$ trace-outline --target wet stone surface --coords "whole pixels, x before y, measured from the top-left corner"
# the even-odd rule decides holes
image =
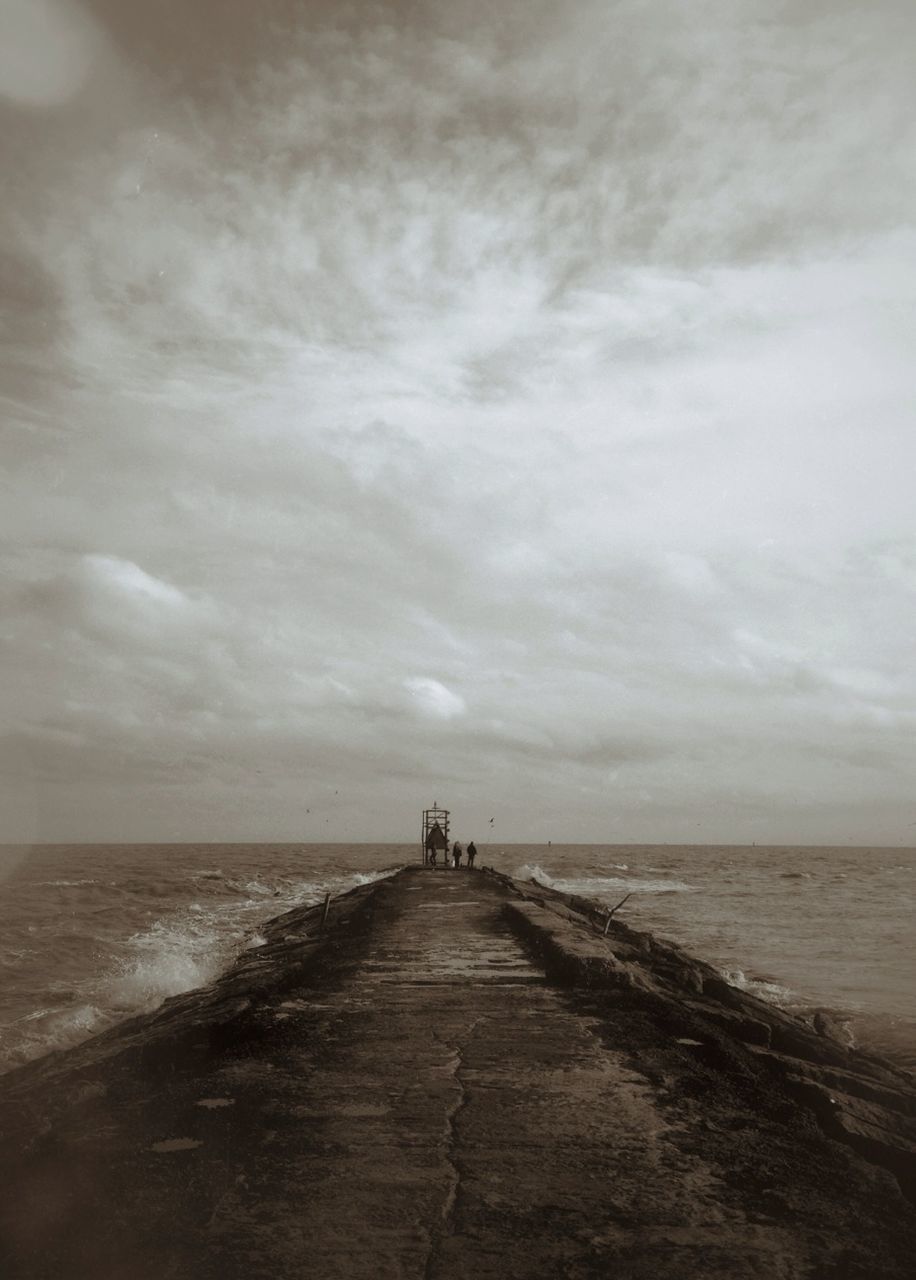
[[[326,944],[292,985],[271,979],[269,942],[255,997],[218,1026],[189,1011],[171,1027],[184,1049],[152,1063],[113,1046],[94,1064],[91,1053],[0,1087],[0,1115],[10,1139],[0,1163],[7,1194],[0,1216],[3,1276],[148,1280],[167,1277],[360,1278],[618,1277],[674,1280],[904,1277],[910,1212],[892,1179],[825,1138],[805,1113],[749,1076],[723,1074],[703,1062],[703,1038],[673,1035],[657,1022],[653,1007],[557,986],[507,921],[505,887],[480,873],[414,869],[360,897],[360,912],[330,921]]]

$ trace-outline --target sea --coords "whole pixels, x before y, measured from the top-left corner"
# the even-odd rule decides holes
[[[379,878],[420,857],[415,844],[262,844],[80,845],[0,846],[0,1072],[55,1050],[71,1046],[136,1013],[154,1010],[165,998],[208,984],[243,951],[263,944],[262,923],[285,911]],[[903,848],[479,844],[478,864],[614,906],[625,898],[617,919],[675,942],[718,968],[729,982],[781,1007],[809,1016],[816,1009],[828,1010],[841,1022],[850,1041],[916,1071],[916,850]]]

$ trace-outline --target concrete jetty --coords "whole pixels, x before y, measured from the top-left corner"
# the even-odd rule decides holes
[[[674,1280],[910,1277],[916,1246],[907,1144],[916,1113],[911,1078],[729,988],[712,969],[675,948],[615,923],[606,931],[594,905],[488,873],[416,867],[334,900],[323,924],[320,908],[289,912],[266,927],[267,945],[246,953],[220,981],[69,1051],[49,1056],[0,1080],[0,1273],[9,1280],[156,1280],[216,1277],[276,1280],[616,1277]]]

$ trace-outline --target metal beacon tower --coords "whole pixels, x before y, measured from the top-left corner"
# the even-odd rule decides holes
[[[442,808],[434,801],[433,806],[422,811],[421,856],[424,864],[434,863],[436,854],[447,852],[449,845],[449,811]]]

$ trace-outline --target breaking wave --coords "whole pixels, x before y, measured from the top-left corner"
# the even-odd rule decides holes
[[[633,876],[590,876],[571,878],[554,877],[537,865],[525,864],[512,873],[517,880],[532,880],[561,892],[601,900],[627,893],[646,893],[657,894],[691,892],[693,887],[679,879],[643,879]]]
[[[749,976],[740,969],[722,968],[719,972],[728,984],[781,1008],[791,1007],[797,1003],[794,993],[788,988],[768,978]]]
[[[392,868],[376,872],[333,875],[324,879],[306,881],[289,877],[225,880],[220,872],[197,873],[189,878],[197,884],[195,900],[166,914],[127,937],[97,948],[107,957],[98,973],[69,987],[49,988],[45,994],[52,998],[24,1016],[0,1026],[0,1072],[57,1049],[68,1048],[131,1015],[151,1012],[167,999],[213,982],[243,950],[266,944],[259,927],[264,921],[295,907],[314,905],[330,892],[333,896],[391,874]],[[213,896],[208,899],[203,888],[212,886]]]

